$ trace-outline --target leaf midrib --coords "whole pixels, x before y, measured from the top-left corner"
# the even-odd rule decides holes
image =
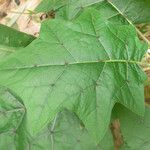
[[[0,69],[0,71],[10,70],[21,69],[30,69],[35,68],[46,67],[61,66],[75,65],[86,64],[101,63],[118,63],[133,64],[138,64],[136,65],[143,64],[139,61],[129,60],[99,60],[95,61],[90,61],[76,62],[67,63],[67,62],[60,64],[39,64],[41,65],[36,64],[29,66],[16,67],[10,68]]]

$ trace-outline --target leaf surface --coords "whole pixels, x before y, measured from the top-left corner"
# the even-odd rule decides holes
[[[11,54],[20,48],[6,46],[4,45],[0,45],[0,59],[1,59],[9,55],[10,54]]]
[[[42,26],[40,37],[25,48],[12,54],[0,62],[0,84],[6,86],[14,91],[24,102],[27,112],[27,123],[31,134],[38,133],[42,128],[46,126],[48,122],[54,118],[55,114],[65,107],[75,112],[86,128],[92,136],[97,142],[103,138],[107,130],[110,119],[112,109],[115,103],[121,103],[136,113],[142,115],[144,114],[144,93],[143,82],[145,79],[145,74],[138,65],[147,49],[147,45],[143,44],[139,41],[134,28],[132,26],[124,25],[117,25],[107,21],[101,17],[98,11],[94,9],[88,9],[77,19],[73,22],[63,21],[59,19],[44,22]]]
[[[15,128],[17,128],[18,121],[19,121],[22,116],[22,115],[25,111],[25,110],[22,103],[20,101],[19,103],[18,97],[15,97],[11,91],[9,89],[3,88],[1,86],[0,91],[0,120],[3,120],[0,123],[0,129],[1,133],[11,130],[15,130]]]
[[[18,31],[9,27],[5,26],[1,24],[0,25],[0,45],[3,45],[13,47],[24,47],[28,45],[30,43],[36,38],[32,36]]]
[[[96,5],[107,5],[106,9],[116,9],[117,12],[116,17],[117,15],[121,15],[125,18],[129,20],[134,23],[146,23],[150,22],[150,12],[149,14],[150,8],[150,1],[148,0],[70,0],[54,0],[56,1],[50,0],[43,0],[39,6],[36,9],[37,12],[51,12],[49,11],[54,10],[56,11],[56,15],[60,17],[60,16],[62,17],[70,20],[78,16],[78,14],[80,14],[85,7]],[[115,14],[110,14],[110,16],[115,16]],[[104,3],[101,3],[102,2]]]
[[[149,23],[150,21],[150,12],[149,14],[150,8],[150,1],[148,0],[108,0],[109,3],[114,6],[122,13],[124,17],[129,19],[131,21],[136,24],[143,23]]]
[[[120,120],[122,136],[123,136],[124,143],[121,149],[122,150],[139,150],[137,149],[144,150],[149,150],[150,144],[150,136],[149,138],[150,132],[150,107],[148,106],[146,106],[146,109],[144,117],[141,117],[135,114],[134,114],[130,111],[123,107],[119,105],[120,106],[115,107],[115,111],[116,117]]]
[[[20,48],[18,47],[24,47],[31,43],[35,38],[35,37],[26,34],[13,29],[9,27],[5,26],[1,24],[0,25],[0,59],[12,53],[18,49]]]
[[[0,122],[0,149],[6,150],[10,149],[14,150],[15,149],[15,145],[14,142],[13,137],[16,133],[19,127],[22,122],[23,117],[25,113],[25,109],[23,104],[19,97],[18,97],[9,89],[2,87],[0,87]]]
[[[53,150],[71,150],[69,149],[78,150],[98,150],[109,149],[113,148],[113,141],[112,136],[109,130],[102,141],[101,140],[100,144],[96,145],[90,136],[82,123],[74,113],[72,113],[65,109],[56,115],[53,121],[49,124],[39,133],[34,137],[32,137],[28,134],[26,133],[26,129],[23,125],[25,120],[22,121],[22,123],[15,133],[11,131],[7,132],[0,135],[0,148],[4,150],[7,150],[11,148],[13,150],[24,150],[28,149],[29,146],[31,150],[48,150],[46,149]]]

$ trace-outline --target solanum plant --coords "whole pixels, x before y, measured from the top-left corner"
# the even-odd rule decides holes
[[[120,147],[121,150],[148,150],[150,146],[149,139],[150,132],[149,128],[150,124],[150,120],[148,116],[150,113],[150,107],[145,108],[144,99],[144,83],[147,78],[141,67],[143,58],[147,51],[149,42],[136,27],[135,25],[139,23],[146,23],[150,21],[150,15],[147,10],[150,10],[150,0],[95,0],[43,0],[34,12],[49,12],[53,11],[55,14],[55,19],[49,19],[43,22],[41,27],[40,36],[36,39],[33,37],[7,27],[0,25],[0,117],[0,149],[7,150],[106,150],[114,150],[113,138],[109,126],[110,122],[117,118],[120,121],[122,137],[124,142]],[[138,35],[142,37],[145,42],[139,40]]]

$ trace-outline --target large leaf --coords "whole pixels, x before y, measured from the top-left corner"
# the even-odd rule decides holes
[[[39,6],[36,9],[37,12],[48,12],[52,10],[54,10],[56,11],[56,15],[61,16],[65,18],[70,19],[75,18],[85,7],[94,5],[95,4],[101,5],[105,4],[109,4],[106,9],[111,7],[112,10],[112,8],[116,9],[117,13],[116,15],[120,14],[125,18],[126,18],[132,22],[135,23],[145,23],[150,22],[150,12],[149,14],[150,8],[150,1],[148,0],[54,0],[43,0]],[[114,14],[110,14],[110,16],[114,16]],[[103,2],[105,3],[100,3]]]
[[[76,20],[72,22],[63,21],[58,19],[44,22],[42,26],[40,37],[25,48],[16,52],[4,59],[0,64],[0,84],[8,87],[14,91],[23,101],[27,110],[27,123],[32,134],[39,132],[49,121],[53,119],[56,113],[65,107],[75,112],[82,121],[85,126],[96,141],[101,140],[107,130],[113,106],[117,102],[122,104],[138,114],[143,115],[144,113],[144,97],[143,82],[145,79],[145,75],[138,65],[147,49],[146,45],[141,43],[138,39],[135,30],[132,26],[124,25],[123,26],[111,23],[102,18],[97,10],[91,9],[86,11]]]
[[[145,115],[144,117],[140,117],[135,114],[134,114],[123,107],[119,105],[120,106],[116,106],[115,111],[116,117],[120,120],[122,135],[124,141],[124,145],[122,146],[121,150],[149,150],[150,146],[150,116],[150,107],[147,106],[146,109]]]

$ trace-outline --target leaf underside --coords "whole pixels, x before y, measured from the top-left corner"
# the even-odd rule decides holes
[[[76,114],[85,126],[85,127],[95,140],[98,143],[106,133],[110,119],[112,109],[115,103],[120,103],[140,115],[144,115],[144,93],[143,82],[145,79],[145,74],[138,65],[147,49],[147,46],[139,41],[134,28],[128,25],[120,25],[108,20],[104,17],[100,15],[99,11],[92,9],[86,9],[80,17],[72,21],[64,21],[60,19],[57,19],[44,22],[41,29],[40,37],[32,42],[30,45],[17,51],[1,60],[0,65],[0,85],[4,86],[12,90],[23,102],[25,106],[27,114],[24,123],[26,126],[28,133],[35,135],[41,131],[52,120],[56,114],[58,112],[64,108],[66,108],[76,113]]]

